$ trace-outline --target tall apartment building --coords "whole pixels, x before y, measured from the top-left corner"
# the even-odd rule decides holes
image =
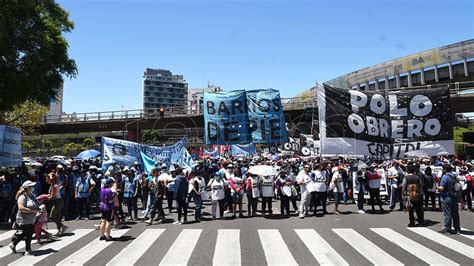
[[[161,69],[154,69],[146,68],[143,77],[143,108],[146,113],[158,112],[158,109],[162,107],[165,109],[165,113],[186,113],[188,96],[188,85],[182,75],[173,75],[172,71]]]
[[[188,92],[188,114],[198,114],[202,113],[203,109],[203,97],[205,92],[220,92],[222,91],[221,87],[216,86],[212,85],[208,85],[208,87],[206,88],[194,89],[189,89]]]

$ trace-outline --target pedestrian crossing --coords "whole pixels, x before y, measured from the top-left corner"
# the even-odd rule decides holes
[[[381,265],[407,265],[407,256],[412,256],[429,265],[471,265],[474,258],[474,240],[458,236],[443,235],[429,228],[404,228],[397,231],[390,228],[370,228],[364,231],[357,228],[334,228],[323,233],[318,228],[294,229],[283,231],[279,229],[255,229],[253,233],[243,234],[242,229],[196,229],[171,227],[138,230],[128,229],[113,231],[113,238],[124,236],[137,236],[127,243],[100,241],[94,229],[77,229],[59,240],[39,247],[33,246],[34,256],[23,256],[12,253],[7,245],[0,245],[0,265],[42,265],[46,264],[67,265],[125,265],[144,264],[139,262],[143,257],[153,257],[153,264],[166,265],[191,265],[196,256],[209,256],[207,264],[218,265],[234,265],[257,264],[280,265],[302,265],[299,255],[306,254],[315,264],[326,265],[339,265],[364,264],[360,262],[354,264],[353,255],[359,256],[366,260],[366,264]],[[252,241],[258,244],[251,251],[261,254],[265,261],[253,261],[251,264],[242,251],[242,243],[245,239],[245,245]],[[216,246],[209,246],[205,254],[196,254],[200,242],[208,243],[210,234]],[[112,252],[105,263],[92,263],[106,252]],[[24,242],[20,242],[17,247],[18,252],[24,251]],[[392,247],[397,247],[402,252],[394,253]],[[163,250],[160,256],[154,257],[158,250]],[[8,239],[4,238],[0,243],[8,243]],[[207,234],[202,232],[217,231],[217,233]],[[345,247],[334,243],[346,243]],[[6,234],[11,236],[11,231],[0,234]],[[441,248],[433,249],[433,245]]]

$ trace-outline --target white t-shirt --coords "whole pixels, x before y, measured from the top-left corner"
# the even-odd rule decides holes
[[[236,188],[240,187],[245,181],[245,179],[244,178],[240,176],[235,176],[233,173],[230,178],[233,182]],[[243,195],[244,191],[243,189],[241,190],[240,190],[239,194]],[[231,188],[231,193],[233,194],[235,193],[234,189]]]
[[[210,186],[212,191],[211,199],[215,201],[216,200],[220,200],[224,199],[225,195],[224,186],[225,188],[226,182],[226,181],[222,179],[223,178],[217,179],[214,178],[210,180],[208,186]]]
[[[299,184],[301,193],[305,193],[308,191],[307,184],[311,183],[313,182],[308,174],[303,170],[301,171],[300,171],[296,178],[297,183]],[[303,180],[304,184],[300,184]]]
[[[400,178],[403,178],[404,174],[403,170],[401,168],[391,167],[388,171],[388,175],[391,176],[393,176],[399,174]],[[393,178],[392,180],[391,178],[391,187],[396,188],[398,187],[398,180],[397,178]]]
[[[343,180],[341,175],[337,170],[335,173],[334,171],[331,182],[333,182],[335,183],[335,187],[334,192],[340,192],[340,193],[344,192],[344,187]]]
[[[314,170],[315,178],[313,182],[314,190],[314,191],[319,192],[326,192],[327,190],[327,184],[326,186],[327,178],[327,173],[324,171]]]
[[[274,197],[274,177],[272,176],[266,176],[261,179],[263,180],[262,187],[262,196],[265,197]]]
[[[204,178],[199,179],[199,177],[195,177],[192,179],[192,183],[193,187],[195,182],[196,183],[197,181],[198,187],[197,191],[200,193],[202,193],[205,189],[206,186]]]

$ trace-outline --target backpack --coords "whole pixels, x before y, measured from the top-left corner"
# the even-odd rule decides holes
[[[456,177],[452,174],[448,174],[452,180],[449,190],[449,192],[448,190],[450,196],[456,198],[460,198],[462,195],[462,185]]]
[[[420,197],[419,188],[418,183],[413,183],[415,184],[409,184],[408,187],[407,191],[409,199],[411,202],[418,201]]]

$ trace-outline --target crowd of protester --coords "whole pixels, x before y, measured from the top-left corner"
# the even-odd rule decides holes
[[[454,234],[460,231],[459,209],[472,211],[472,197],[474,190],[471,174],[474,170],[470,163],[454,159],[444,158],[375,161],[365,162],[354,160],[291,157],[274,159],[270,156],[255,156],[250,158],[200,159],[192,169],[184,169],[176,164],[158,164],[148,173],[137,163],[130,167],[122,167],[114,161],[108,168],[101,169],[101,160],[73,161],[69,164],[49,164],[35,170],[34,174],[25,167],[0,170],[0,222],[10,222],[17,230],[10,247],[14,253],[17,242],[25,239],[27,255],[31,249],[32,234],[39,242],[43,233],[48,239],[53,237],[43,226],[51,220],[57,227],[56,237],[62,235],[67,229],[63,222],[69,220],[89,220],[92,214],[101,212],[101,223],[97,225],[101,240],[112,241],[111,228],[120,227],[131,220],[141,220],[149,224],[171,222],[177,224],[188,224],[188,211],[194,212],[194,222],[227,218],[262,215],[266,216],[279,215],[283,218],[295,215],[302,219],[310,216],[339,215],[346,212],[344,205],[357,204],[359,214],[394,211],[398,203],[399,209],[409,211],[409,226],[425,226],[424,211],[443,211],[444,217],[442,232]],[[266,165],[275,169],[275,175],[260,175],[248,170],[257,165]],[[387,194],[388,210],[384,210],[380,190],[382,183]],[[203,213],[203,201],[210,201],[210,214]],[[273,214],[273,205],[279,204],[280,214]],[[177,219],[173,220],[169,214],[177,211]],[[329,200],[333,206],[332,211],[327,209]]]

